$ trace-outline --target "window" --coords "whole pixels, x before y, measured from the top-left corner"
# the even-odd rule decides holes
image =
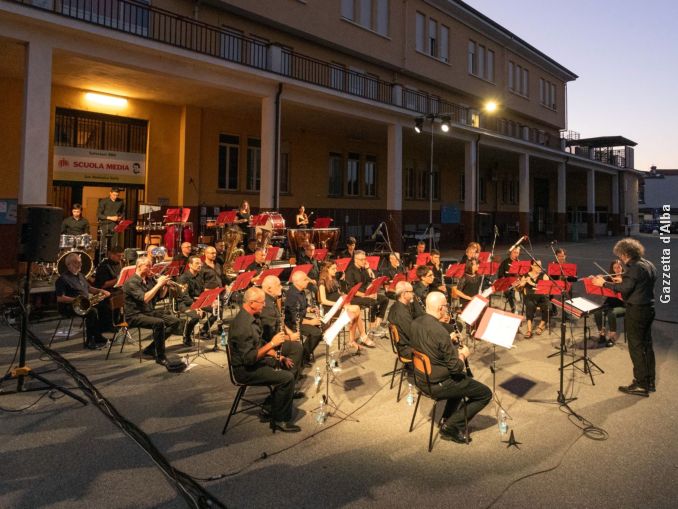
[[[346,196],[358,196],[360,192],[359,171],[360,160],[358,154],[352,154],[354,153],[348,155],[346,178]]]
[[[539,85],[540,103],[545,106],[551,109],[556,110],[556,85],[547,80],[540,78]]]
[[[367,156],[365,161],[364,170],[364,196],[371,197],[376,197],[376,158],[372,156]]]
[[[514,179],[506,179],[502,181],[502,201],[504,204],[515,205],[518,203],[517,188],[518,190],[518,181]]]
[[[328,194],[331,196],[341,196],[342,192],[343,179],[342,178],[342,155],[335,153],[330,153],[329,160],[329,185]]]
[[[220,134],[219,139],[218,174],[218,188],[225,190],[238,190],[238,169],[239,147],[239,137],[230,135]]]
[[[467,65],[469,74],[471,74],[480,78],[493,82],[494,80],[494,51],[486,48],[484,45],[479,44],[472,40],[469,40],[468,47],[468,52]]]
[[[416,50],[420,52],[441,60],[447,62],[449,58],[449,27],[440,24],[434,18],[430,18],[417,11],[415,20],[416,40]]]
[[[364,96],[365,92],[366,78],[363,70],[357,69],[358,68],[349,67],[349,72],[347,73],[348,83],[348,87],[349,93],[360,96]]]
[[[249,191],[260,191],[261,167],[261,143],[259,139],[252,138],[248,138],[247,159],[247,172],[246,189]]]
[[[389,0],[341,0],[341,16],[346,19],[383,35],[388,35]]]
[[[429,177],[428,179],[429,172],[426,170],[419,170],[417,176],[417,190],[416,197],[419,199],[428,199],[429,183]]]
[[[282,194],[290,194],[289,175],[289,154],[286,152],[282,152],[280,155],[279,176],[279,192]]]
[[[525,97],[529,97],[529,71],[520,65],[512,61],[509,61],[508,72],[508,87],[510,91]]]
[[[406,167],[403,173],[404,181],[403,189],[404,187],[404,197],[407,199],[415,199],[415,190],[416,186],[415,175],[415,170],[411,167]]]

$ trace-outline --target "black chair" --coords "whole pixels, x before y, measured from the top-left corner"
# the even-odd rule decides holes
[[[263,401],[259,403],[250,400],[244,397],[247,388],[251,386],[256,387],[267,387],[270,395],[272,395],[273,389],[271,385],[253,385],[241,383],[236,380],[232,367],[230,351],[230,346],[228,343],[225,348],[227,356],[229,376],[232,384],[238,388],[237,392],[230,410],[225,424],[222,431],[222,435],[225,435],[228,426],[232,416],[252,409],[258,407],[263,410]],[[245,408],[238,409],[241,400],[251,405]]]
[[[55,328],[52,336],[48,344],[50,348],[59,331],[59,327],[60,327],[62,323],[69,322],[68,331],[66,335],[65,340],[69,339],[73,330],[73,325],[74,321],[79,319],[81,321],[80,326],[82,330],[83,345],[87,343],[87,338],[85,318],[84,316],[80,316],[73,313],[69,314],[63,313],[61,309],[59,311],[59,318]]]
[[[413,349],[412,352],[412,359],[414,370],[415,385],[417,389],[418,394],[410,426],[409,431],[412,432],[417,411],[420,400],[422,394],[435,402],[431,412],[431,421],[428,446],[428,451],[431,452],[433,443],[433,431],[437,406],[439,401],[445,401],[446,398],[439,399],[432,396],[430,379],[431,367],[430,358],[426,355]],[[462,398],[461,404],[464,404],[464,412],[467,445],[468,443],[468,423],[466,399]],[[420,380],[423,378],[425,382],[424,388],[420,387]]]
[[[399,333],[395,325],[390,323],[388,326],[392,349],[395,356],[394,368],[393,368],[390,386],[392,390],[396,374],[400,373],[396,402],[399,402],[403,380],[406,372],[406,366],[412,364],[412,359],[401,355],[400,348],[400,340]],[[398,368],[399,363],[402,365]]]
[[[120,333],[122,336],[122,341],[120,353],[122,353],[127,340],[133,343],[134,341],[129,330],[129,325],[124,316],[124,292],[113,292],[109,298],[109,304],[111,311],[114,334],[110,341],[108,350],[105,359],[108,360],[112,347]],[[141,327],[136,327],[138,334],[138,339],[137,341],[139,353],[139,362],[142,363],[141,332]]]

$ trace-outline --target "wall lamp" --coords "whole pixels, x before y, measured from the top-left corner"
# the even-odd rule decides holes
[[[440,127],[441,131],[446,133],[450,131],[451,125],[451,115],[447,114],[441,115],[430,114],[425,116],[415,118],[415,124],[414,129],[417,134],[420,134],[423,130],[424,123],[427,119],[431,121],[431,127],[436,122],[440,123]]]
[[[128,102],[126,98],[122,97],[103,94],[91,92],[85,93],[85,99],[90,102],[104,106],[121,108],[126,106]]]

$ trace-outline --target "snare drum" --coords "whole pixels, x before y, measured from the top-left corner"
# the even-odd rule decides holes
[[[79,249],[85,250],[89,249],[90,245],[91,245],[92,239],[91,235],[87,234],[85,234],[81,235],[75,236],[75,247]]]
[[[60,239],[59,248],[62,249],[71,249],[75,248],[76,244],[76,236],[72,235],[68,235],[62,234],[61,236],[60,234]]]

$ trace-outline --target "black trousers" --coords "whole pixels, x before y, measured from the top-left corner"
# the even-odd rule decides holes
[[[250,367],[239,367],[234,370],[235,377],[238,382],[250,385],[271,385],[273,388],[271,402],[271,415],[273,419],[278,422],[286,422],[292,420],[293,404],[293,397],[295,389],[295,374],[291,371],[285,369],[275,370],[275,359],[267,357]],[[286,342],[283,346],[287,344],[292,342]]]
[[[184,341],[190,339],[195,326],[199,323],[200,319],[197,311],[191,309],[187,306],[179,306],[179,311],[186,316],[186,323],[184,327],[183,334]],[[204,326],[203,327],[205,332],[208,332],[211,326],[217,319],[216,315],[211,314],[212,308],[201,308],[208,315]]]
[[[655,316],[655,311],[653,306],[635,306],[627,303],[625,318],[625,326],[629,352],[633,366],[633,373],[635,381],[640,385],[648,389],[649,383],[655,383],[655,357],[652,344],[651,326]]]
[[[306,324],[301,324],[301,335],[304,336],[304,345],[303,349],[305,358],[309,358],[315,349],[322,339],[322,332],[319,327]]]
[[[351,300],[351,304],[356,304],[362,308],[369,307],[370,311],[369,321],[373,323],[377,317],[383,320],[385,316],[389,301],[385,295],[381,294],[377,294],[376,300],[368,297],[360,297],[356,296]]]
[[[454,426],[460,429],[464,429],[464,410],[460,406],[461,399],[464,397],[468,398],[468,403],[466,412],[469,421],[491,401],[492,397],[492,392],[488,387],[472,378],[465,377],[459,381],[449,378],[439,383],[431,384],[431,395],[437,399],[447,399],[446,404],[443,414],[443,418],[446,419],[447,426]],[[418,386],[426,390],[425,383],[418,382]]]
[[[525,300],[526,312],[526,316],[527,320],[533,320],[535,316],[537,309],[540,309],[541,315],[541,320],[546,321],[548,316],[549,308],[549,302],[545,295],[535,294],[527,294]]]
[[[146,350],[147,354],[154,352],[156,357],[165,355],[165,338],[173,333],[180,334],[182,331],[182,321],[178,318],[163,311],[155,310],[150,313],[133,315],[127,319],[129,326],[150,329],[153,331],[153,347],[149,346]]]
[[[86,334],[85,341],[88,342],[101,336],[100,308],[101,304],[95,307],[90,307],[84,317]],[[60,305],[59,310],[60,314],[66,317],[72,317],[79,318],[80,316],[75,313],[71,305]]]

